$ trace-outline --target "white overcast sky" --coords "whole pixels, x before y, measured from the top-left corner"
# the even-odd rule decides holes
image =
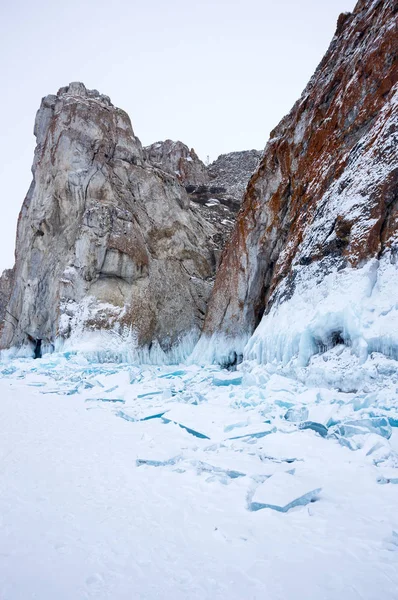
[[[0,270],[12,266],[16,223],[19,210],[30,183],[34,145],[33,122],[42,96],[52,93],[72,81],[83,81],[88,88],[94,88],[110,96],[113,103],[129,113],[136,133],[144,145],[167,138],[179,139],[195,149],[204,161],[208,155],[212,161],[221,153],[250,148],[262,149],[272,129],[294,104],[326,50],[334,33],[338,14],[354,9],[357,0],[20,0],[0,0],[0,71],[2,86],[0,101],[0,122],[2,140],[0,151]]]

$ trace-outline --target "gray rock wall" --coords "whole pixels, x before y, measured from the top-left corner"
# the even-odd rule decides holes
[[[32,170],[33,180],[21,210],[17,231],[15,279],[8,308],[10,319],[5,324],[1,339],[1,347],[23,344],[30,340],[43,340],[43,344],[51,344],[58,336],[67,338],[76,327],[87,330],[120,326],[134,327],[140,345],[150,345],[156,340],[166,350],[187,332],[200,330],[212,282],[216,260],[213,239],[217,231],[191,205],[185,190],[174,177],[146,162],[140,141],[134,134],[128,114],[112,105],[108,97],[86,89],[82,83],[73,83],[56,94],[45,97],[37,114],[34,131],[37,142]]]

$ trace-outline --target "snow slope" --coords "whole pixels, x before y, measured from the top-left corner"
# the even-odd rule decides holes
[[[272,368],[246,363],[235,373],[212,366],[140,366],[90,363],[82,354],[50,354],[39,360],[17,359],[0,364],[0,579],[1,600],[142,599],[254,599],[357,600],[394,600],[398,586],[398,433],[397,373],[389,373],[383,391],[342,393],[324,387],[310,388],[295,380],[272,373]]]

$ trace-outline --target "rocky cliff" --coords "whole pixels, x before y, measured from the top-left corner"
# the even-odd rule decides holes
[[[0,334],[4,326],[4,322],[7,316],[6,310],[11,295],[12,289],[14,282],[14,269],[5,269],[0,277]]]
[[[257,171],[250,181],[230,242],[224,250],[206,317],[202,344],[209,349],[208,337],[213,339],[212,356],[232,361],[242,352],[246,341],[261,322],[245,351],[246,358],[285,363],[295,357],[305,366],[313,355],[336,345],[347,346],[363,360],[375,349],[390,354],[398,350],[398,320],[396,308],[397,273],[398,145],[398,3],[394,0],[360,0],[352,13],[341,14],[335,35],[327,52],[298,102],[272,133]]]
[[[222,249],[231,232],[249,180],[259,164],[262,153],[256,150],[240,151],[221,155],[213,162],[207,166],[200,160],[195,151],[179,141],[167,140],[163,142],[157,142],[144,148],[145,158],[152,165],[167,172],[176,177],[185,188],[191,201],[197,205],[203,217],[217,229],[216,241]]]
[[[216,160],[209,165],[207,170],[210,181],[210,187],[219,199],[237,210],[240,208],[249,180],[258,167],[263,152],[255,150],[245,150],[220,155]]]
[[[151,164],[177,177],[181,183],[186,189],[192,200],[203,205],[215,199],[229,208],[232,212],[237,212],[242,201],[249,179],[257,168],[263,152],[255,150],[239,151],[221,155],[213,162],[206,166],[199,158],[194,149],[190,149],[180,141],[167,140],[163,142],[157,142],[144,148],[145,158]]]
[[[180,182],[185,186],[199,186],[208,184],[209,178],[205,164],[199,158],[193,149],[189,149],[185,144],[179,141],[167,140],[163,142],[157,142],[144,148],[144,154],[147,161],[151,164],[177,177]]]
[[[22,207],[17,228],[15,277],[1,342],[2,347],[27,344],[49,346],[57,340],[78,332],[107,328],[118,330],[133,328],[139,344],[150,348],[159,344],[165,351],[185,335],[201,328],[216,262],[213,238],[217,232],[192,206],[184,189],[175,178],[146,162],[140,141],[134,134],[128,114],[112,105],[108,97],[86,89],[82,83],[72,83],[55,94],[45,97],[37,114],[34,131],[37,141],[33,166],[33,180]]]

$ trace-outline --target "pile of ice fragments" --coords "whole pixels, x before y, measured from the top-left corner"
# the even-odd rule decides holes
[[[320,387],[308,387],[296,380],[273,373],[265,367],[244,364],[238,371],[228,371],[215,366],[134,366],[123,364],[92,364],[82,355],[71,353],[46,355],[42,360],[18,359],[0,364],[0,379],[37,395],[49,395],[55,403],[57,396],[79,396],[87,411],[107,411],[112,418],[124,420],[133,433],[147,439],[148,443],[140,443],[135,460],[135,468],[171,470],[179,474],[195,473],[207,481],[233,486],[238,479],[245,482],[247,511],[269,509],[285,513],[295,508],[330,499],[344,483],[338,473],[343,464],[365,467],[369,482],[390,486],[398,483],[398,406],[397,397],[398,373],[388,374],[389,384],[375,391],[343,392]]]

